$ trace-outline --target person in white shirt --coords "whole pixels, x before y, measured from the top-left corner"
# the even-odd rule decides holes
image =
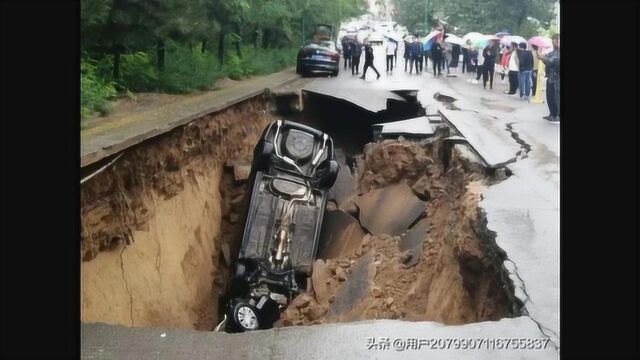
[[[511,53],[508,64],[509,89],[508,95],[515,95],[519,85],[518,82],[519,71],[518,58],[516,51],[518,46],[515,42],[511,42]]]
[[[397,44],[394,40],[388,39],[386,47],[386,72],[393,71],[394,56],[396,52],[397,48]]]

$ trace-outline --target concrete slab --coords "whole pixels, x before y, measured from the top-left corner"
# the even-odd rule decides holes
[[[415,118],[385,123],[375,124],[372,127],[380,129],[381,136],[395,136],[402,135],[416,137],[427,137],[433,135],[434,131],[429,122],[429,119],[425,116]]]
[[[146,360],[185,359],[195,360],[206,359],[242,360],[251,359],[386,359],[412,360],[417,359],[479,360],[526,359],[559,359],[559,355],[545,339],[541,338],[537,325],[526,317],[456,326],[447,326],[433,322],[411,322],[395,320],[379,320],[310,326],[290,327],[236,334],[175,329],[149,328],[131,328],[102,324],[81,324],[81,358],[89,360],[98,359]]]
[[[468,111],[445,110],[441,109],[440,111],[442,115],[469,143],[479,154],[489,167],[498,167],[506,164],[514,160],[517,154],[521,149],[520,145],[510,136],[510,133],[499,127],[500,123],[489,117],[474,112]]]
[[[382,91],[378,89],[373,89],[359,86],[351,87],[336,87],[334,83],[329,79],[319,79],[303,87],[303,91],[311,92],[340,99],[346,101],[350,102],[371,112],[376,113],[387,109],[387,101],[390,100],[405,102],[403,98],[396,94],[390,91]]]

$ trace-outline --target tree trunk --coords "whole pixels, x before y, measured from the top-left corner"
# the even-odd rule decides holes
[[[157,68],[159,72],[163,72],[164,71],[165,63],[165,44],[163,40],[161,39],[160,38],[157,42]]]
[[[224,39],[225,35],[224,32],[221,31],[219,34],[218,45],[218,56],[220,64],[221,68],[222,67],[224,58]]]
[[[116,45],[113,50],[114,59],[113,68],[113,77],[116,82],[119,78],[120,71],[119,70],[120,66],[121,54],[120,46]]]
[[[237,55],[241,60],[242,57],[240,45],[240,41],[236,41],[235,44]],[[240,36],[240,26],[237,22],[235,25],[235,27],[236,35]]]
[[[206,53],[206,50],[207,40],[203,40],[201,43],[201,52],[202,54]]]
[[[263,32],[263,36],[262,43],[264,49],[266,49],[267,48],[269,44],[269,40],[271,32],[269,29],[265,29]]]

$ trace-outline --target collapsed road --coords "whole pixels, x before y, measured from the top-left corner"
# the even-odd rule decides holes
[[[342,75],[337,79],[316,79],[299,86],[294,102],[272,106],[278,99],[258,96],[205,116],[127,149],[120,159],[82,185],[82,284],[83,358],[93,358],[97,352],[130,359],[152,349],[158,358],[170,358],[189,344],[209,342],[195,358],[218,356],[241,358],[236,341],[252,343],[249,349],[267,349],[272,354],[284,354],[283,342],[300,337],[307,339],[307,349],[298,350],[312,359],[310,350],[365,359],[372,354],[365,344],[369,336],[442,337],[511,337],[544,339],[548,345],[526,357],[557,358],[559,353],[558,298],[557,217],[557,148],[540,134],[546,130],[528,123],[519,112],[485,106],[493,100],[474,103],[468,89],[454,89],[444,80],[419,81],[409,77],[371,85]],[[296,121],[333,135],[341,171],[330,193],[316,262],[305,292],[294,299],[274,329],[234,336],[221,333],[194,333],[176,329],[211,330],[220,319],[219,301],[229,283],[231,263],[237,252],[252,148],[266,124],[276,117]],[[126,357],[119,349],[129,338],[154,339],[162,333],[177,341],[150,340],[130,343]],[[95,323],[166,329],[133,332]],[[478,357],[479,352],[432,353],[449,358]],[[513,353],[488,351],[479,357],[508,359]],[[402,356],[424,357],[419,350]],[[466,119],[467,114],[479,114],[478,119]],[[444,103],[438,93],[450,97]],[[490,132],[492,141],[482,143]],[[344,94],[366,94],[357,98]],[[281,108],[294,104],[287,112]]]

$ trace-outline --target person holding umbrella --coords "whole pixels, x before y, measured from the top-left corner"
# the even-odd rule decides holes
[[[483,78],[483,88],[486,90],[487,80],[489,80],[491,90],[493,86],[493,81],[495,65],[496,55],[495,46],[496,40],[492,39],[484,49],[482,54],[484,59],[483,64],[482,76]]]
[[[559,33],[552,36],[552,41],[553,51],[545,56],[539,52],[537,54],[537,58],[541,60],[545,65],[545,70],[547,77],[546,94],[548,106],[551,114],[543,118],[550,123],[555,124],[560,124],[560,73],[560,42]]]
[[[442,51],[442,46],[440,42],[440,39],[436,39],[433,44],[431,48],[431,52],[433,65],[433,73],[435,77],[435,75],[441,75],[441,71],[442,59],[443,56]],[[436,67],[437,69],[437,74],[436,73]]]
[[[359,79],[365,80],[367,69],[370,67],[374,70],[377,75],[377,79],[379,79],[380,75],[377,69],[375,68],[374,63],[374,56],[373,49],[371,46],[370,42],[367,40],[365,43],[364,49],[365,59],[363,71],[363,75]]]

